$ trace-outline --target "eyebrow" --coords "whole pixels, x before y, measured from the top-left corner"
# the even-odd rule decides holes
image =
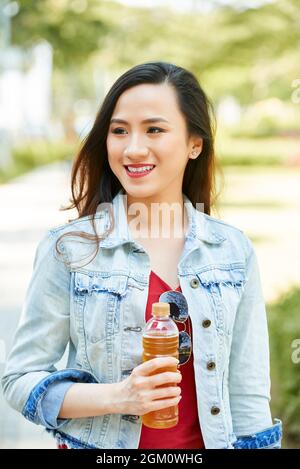
[[[153,118],[148,118],[141,121],[143,123],[147,123],[164,122],[168,123],[170,122],[161,117],[151,117]],[[128,124],[128,122],[122,119],[117,118],[113,118],[112,120],[111,118],[110,124],[115,123]]]

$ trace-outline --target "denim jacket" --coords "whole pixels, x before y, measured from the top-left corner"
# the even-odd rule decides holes
[[[77,237],[67,236],[58,243],[64,259],[55,254],[55,242],[62,233],[73,231],[82,231],[93,234],[89,215],[48,231],[38,245],[34,261],[33,272],[26,294],[20,321],[2,380],[4,394],[9,404],[32,422],[43,425],[61,442],[73,448],[138,448],[142,424],[140,416],[124,414],[108,414],[101,416],[77,419],[57,419],[54,423],[45,421],[41,407],[43,398],[52,384],[61,382],[112,383],[125,379],[142,360],[142,340],[151,268],[148,254],[131,236],[127,222],[123,194],[121,190],[115,197],[112,204],[115,221],[114,230],[101,241],[98,255],[92,259],[95,245],[89,242],[79,242]],[[281,420],[272,421],[269,404],[270,398],[269,346],[266,314],[256,256],[250,241],[239,229],[198,211],[184,194],[184,201],[188,218],[188,228],[177,272],[181,289],[188,302],[193,331],[194,368],[199,420],[206,448],[224,449],[247,448],[280,448],[282,433]],[[98,234],[104,233],[109,226],[109,214],[107,209],[96,212],[96,226]],[[55,365],[61,358],[68,344],[68,361],[65,369],[57,370]],[[91,260],[87,265],[86,257],[91,254]],[[216,367],[206,366],[213,361]],[[77,264],[81,258],[84,265]]]

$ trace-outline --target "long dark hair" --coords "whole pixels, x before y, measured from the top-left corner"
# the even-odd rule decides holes
[[[140,84],[159,84],[166,83],[173,87],[177,95],[179,107],[186,121],[188,137],[196,135],[203,139],[203,145],[201,156],[195,159],[189,159],[184,174],[182,191],[190,200],[195,208],[197,203],[204,203],[204,213],[210,214],[212,206],[216,199],[216,189],[215,178],[216,162],[214,149],[215,119],[212,105],[194,75],[183,68],[173,64],[164,62],[149,62],[134,66],[118,78],[107,94],[97,114],[93,127],[82,143],[80,151],[74,161],[71,174],[71,188],[72,194],[71,205],[61,208],[61,210],[69,210],[76,207],[78,214],[77,220],[86,216],[90,216],[95,235],[79,231],[65,233],[59,237],[56,243],[56,250],[61,254],[58,248],[58,244],[62,237],[68,235],[83,237],[97,243],[95,257],[99,249],[99,242],[113,230],[115,221],[111,210],[109,213],[110,217],[110,228],[101,236],[97,235],[95,224],[95,216],[98,205],[104,203],[111,203],[116,194],[122,189],[121,184],[110,168],[108,160],[106,141],[111,118],[118,99],[124,91]]]

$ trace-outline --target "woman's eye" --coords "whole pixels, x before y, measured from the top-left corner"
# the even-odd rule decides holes
[[[156,127],[150,127],[149,130],[154,130],[152,129],[157,130],[160,132],[163,132],[163,129]],[[154,133],[156,133],[155,131]]]
[[[115,128],[117,129],[113,129],[112,132],[113,133],[119,134],[120,132],[118,131],[122,130],[121,131],[125,129],[119,128]]]
[[[150,132],[152,133],[156,133],[163,132],[164,130],[160,128],[156,127],[152,127],[148,128],[148,131],[153,130],[158,131],[159,132]],[[119,134],[121,134],[123,130],[126,130],[122,128],[116,128],[112,130],[112,133]]]

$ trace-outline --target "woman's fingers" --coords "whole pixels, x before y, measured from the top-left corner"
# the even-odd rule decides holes
[[[149,394],[149,398],[152,400],[161,399],[167,399],[177,397],[181,395],[181,388],[178,386],[167,386],[169,387],[159,388],[154,390]]]
[[[141,376],[148,376],[157,371],[158,369],[166,367],[172,367],[176,368],[180,361],[173,357],[158,357],[153,359],[146,361],[134,368],[133,372]]]

